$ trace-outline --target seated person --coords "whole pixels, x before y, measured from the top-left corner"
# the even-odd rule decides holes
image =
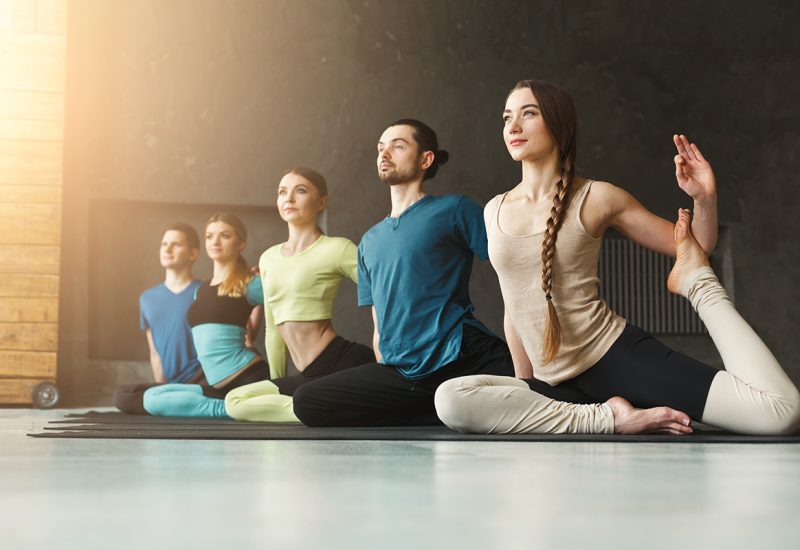
[[[114,393],[113,402],[121,411],[131,414],[146,414],[142,404],[142,397],[145,390],[154,385],[169,383],[197,383],[203,380],[203,375],[186,318],[186,314],[194,299],[194,295],[201,282],[192,276],[192,267],[199,254],[199,239],[196,230],[185,223],[173,223],[164,231],[160,247],[160,262],[165,271],[164,282],[144,291],[139,297],[141,329],[145,331],[150,353],[150,362],[155,384],[121,385]]]
[[[167,384],[150,388],[144,394],[144,409],[152,415],[183,417],[226,417],[223,399],[228,392],[239,386],[267,379],[270,374],[266,362],[246,344],[253,339],[247,332],[260,324],[263,297],[260,278],[252,274],[242,252],[246,245],[247,233],[244,225],[235,215],[223,213],[211,217],[206,226],[205,239],[207,254],[213,262],[212,280],[199,286],[194,302],[188,311],[187,316],[207,384]]]
[[[371,348],[339,337],[332,325],[333,304],[342,280],[348,278],[357,282],[357,247],[347,238],[325,236],[318,225],[318,216],[326,209],[328,196],[326,182],[322,175],[308,168],[297,167],[285,173],[278,186],[277,206],[281,217],[288,225],[289,239],[284,243],[276,245],[264,252],[259,263],[264,292],[267,353],[272,380],[240,387],[226,395],[226,411],[234,419],[249,421],[273,421],[286,420],[285,411],[290,410],[294,391],[305,383],[339,371],[375,361]],[[287,350],[300,374],[286,377]]]

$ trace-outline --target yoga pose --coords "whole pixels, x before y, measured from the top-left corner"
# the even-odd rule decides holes
[[[359,305],[372,307],[374,326],[373,343],[378,363],[351,368],[302,385],[294,393],[294,412],[303,423],[312,426],[365,426],[439,424],[433,398],[438,385],[451,378],[473,374],[513,375],[513,365],[506,345],[475,318],[468,291],[473,255],[487,259],[487,240],[480,207],[464,195],[430,196],[423,191],[423,182],[434,177],[440,166],[448,160],[448,152],[440,150],[434,130],[418,120],[402,119],[387,128],[378,142],[377,168],[380,179],[390,186],[392,213],[366,232],[358,248],[358,285]],[[643,411],[634,409],[621,397],[599,405],[560,403],[539,395],[545,431],[596,432],[663,430],[679,433],[690,429],[687,415],[665,408]]]
[[[144,408],[151,415],[191,417],[227,417],[223,400],[226,394],[234,388],[268,378],[269,372],[266,362],[247,346],[260,319],[263,298],[260,278],[252,275],[246,261],[241,254],[246,245],[247,233],[244,225],[234,214],[220,213],[211,217],[206,225],[205,237],[206,251],[213,264],[212,280],[201,285],[197,290],[195,299],[188,311],[187,316],[200,362],[208,385],[194,384],[168,384],[149,388],[144,394]]]
[[[674,136],[676,175],[680,187],[694,199],[694,218],[690,225],[687,213],[682,211],[677,227],[645,209],[636,199],[616,186],[575,176],[576,119],[573,101],[563,89],[542,81],[522,81],[509,94],[503,116],[505,141],[512,159],[522,162],[522,180],[514,189],[491,200],[485,209],[490,258],[497,272],[505,305],[505,331],[512,353],[517,378],[476,377],[454,380],[440,388],[436,398],[439,413],[446,424],[460,431],[498,433],[539,431],[540,394],[575,403],[599,402],[618,394],[639,407],[665,405],[688,413],[694,419],[736,432],[755,434],[781,434],[795,431],[800,421],[800,394],[766,347],[734,309],[704,258],[716,243],[716,183],[712,169],[697,147],[682,136]],[[688,297],[709,330],[727,370],[722,371],[675,352],[615,314],[598,295],[597,263],[602,235],[609,226],[652,250],[675,256],[677,243],[678,261],[670,277],[669,289]]]
[[[146,414],[142,401],[144,391],[152,386],[167,383],[198,383],[203,380],[203,375],[186,318],[186,314],[194,299],[194,293],[201,283],[192,276],[192,266],[199,255],[199,240],[196,230],[187,224],[175,223],[166,229],[161,240],[159,257],[161,265],[165,270],[165,282],[145,290],[140,296],[140,326],[146,333],[152,371],[155,384],[137,384],[120,386],[114,393],[113,402],[122,411],[131,414]]]
[[[332,324],[333,304],[344,277],[357,282],[357,248],[349,239],[323,235],[316,220],[327,206],[328,195],[326,182],[322,175],[308,168],[296,167],[286,173],[279,183],[277,203],[279,214],[288,225],[289,237],[286,242],[272,247],[262,254],[259,265],[264,291],[264,306],[266,325],[266,347],[271,379],[237,388],[227,395],[225,401],[228,414],[236,420],[285,422],[297,420],[292,413],[292,394],[300,385],[335,372],[374,361],[375,357],[371,349],[363,345],[348,341],[336,334]],[[287,350],[300,374],[286,377]]]

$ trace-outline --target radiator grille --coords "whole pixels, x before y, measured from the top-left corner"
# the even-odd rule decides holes
[[[666,288],[666,279],[674,261],[671,258],[644,248],[625,238],[605,238],[602,245],[599,264],[600,293],[612,309],[630,322],[651,333],[658,334],[706,334],[705,327],[686,299],[669,293]]]

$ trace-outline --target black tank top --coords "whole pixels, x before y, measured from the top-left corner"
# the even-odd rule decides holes
[[[210,323],[235,325],[245,328],[254,306],[249,303],[246,296],[237,297],[223,296],[218,295],[218,285],[211,286],[207,281],[198,288],[196,299],[187,312],[187,320],[190,327]]]

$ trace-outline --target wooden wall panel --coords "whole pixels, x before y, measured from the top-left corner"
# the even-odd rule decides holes
[[[36,11],[38,6],[36,1],[26,0],[3,0],[0,4],[0,29],[4,30],[25,31],[29,31],[34,29],[36,25]]]
[[[67,10],[67,4],[65,0],[38,0],[36,27],[37,32],[63,34],[66,32]]]
[[[0,140],[50,140],[54,141],[63,139],[63,124],[57,121],[28,120],[22,119],[5,119],[0,127]]]
[[[67,0],[0,0],[0,403],[31,403],[31,389],[42,380],[52,381],[56,378],[62,177]]]
[[[59,92],[40,92],[24,90],[0,89],[0,117],[4,120],[32,120],[53,121],[63,123],[64,115],[64,95]]]
[[[58,331],[56,323],[0,323],[0,350],[43,351],[57,351],[57,335]]]
[[[0,204],[55,204],[59,205],[61,202],[61,187],[57,185],[4,185],[0,184]]]
[[[11,379],[3,378],[0,384],[0,403],[9,404],[27,404],[31,403],[31,397],[33,390],[38,383],[45,381],[52,381],[52,379],[46,378],[39,379],[33,378],[21,378]]]
[[[23,372],[26,377],[47,379],[55,371],[56,363],[56,352],[14,351],[4,351],[0,350],[0,377],[6,376],[11,377],[20,377]],[[0,385],[5,384],[4,380]]]
[[[62,180],[63,152],[63,141],[34,141],[0,140],[0,184],[51,185],[60,185]]]
[[[67,9],[66,0],[0,0],[0,31],[31,32],[57,34],[64,34],[66,29]]]
[[[0,273],[58,274],[59,262],[59,246],[0,244]]]
[[[58,299],[54,297],[52,298],[15,298],[3,298],[0,302],[0,322],[47,322],[54,323],[58,321]]]
[[[0,204],[0,244],[30,244],[53,245],[58,244],[60,240],[60,217],[61,209],[60,205],[18,205]]]
[[[63,91],[65,80],[65,40],[63,35],[17,32],[0,32],[0,67],[5,68],[0,73],[0,87],[10,89],[44,91]]]
[[[36,298],[49,297],[58,297],[59,285],[59,277],[56,275],[38,275],[18,274],[0,275],[0,298],[8,298],[12,297],[25,298],[32,297]]]

